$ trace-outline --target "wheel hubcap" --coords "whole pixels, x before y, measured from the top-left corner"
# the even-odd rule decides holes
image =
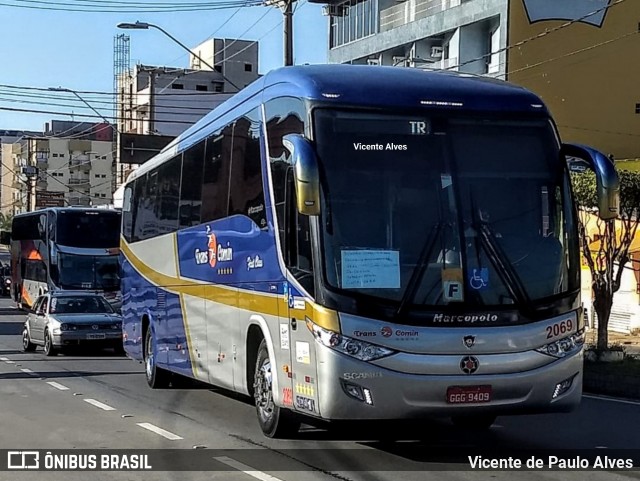
[[[267,420],[273,415],[274,405],[272,391],[272,380],[271,365],[269,360],[266,358],[256,375],[256,378],[254,384],[254,396],[259,413],[262,419]]]
[[[25,349],[27,348],[29,344],[28,333],[25,329],[23,332],[23,346]]]
[[[50,348],[50,338],[48,332],[47,335],[45,337],[45,344],[44,348],[46,352],[49,352]]]
[[[152,338],[152,336],[150,336],[147,343],[146,350],[146,358],[145,367],[147,378],[150,379],[152,378],[153,362]]]

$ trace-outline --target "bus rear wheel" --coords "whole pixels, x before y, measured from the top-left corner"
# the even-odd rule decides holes
[[[144,353],[145,374],[148,385],[153,389],[161,389],[169,387],[170,381],[170,377],[169,372],[157,366],[155,354],[155,342],[153,333],[151,327],[148,327],[145,338]]]
[[[267,348],[266,341],[263,339],[258,349],[258,353],[254,378],[254,395],[258,420],[263,433],[270,438],[287,438],[294,437],[299,431],[300,423],[295,414],[288,410],[275,405],[273,394],[273,389],[272,376],[277,375],[273,371]]]
[[[452,417],[452,421],[455,426],[465,429],[481,431],[490,429],[496,420],[497,416],[493,415],[473,415],[471,416],[456,416]]]

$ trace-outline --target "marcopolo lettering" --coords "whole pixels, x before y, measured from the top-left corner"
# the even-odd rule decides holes
[[[438,314],[434,315],[433,321],[439,323],[466,323],[489,322],[494,322],[498,321],[498,315],[494,314],[487,313],[480,315],[450,315]]]

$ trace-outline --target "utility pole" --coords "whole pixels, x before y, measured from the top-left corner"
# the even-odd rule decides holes
[[[295,0],[265,0],[265,6],[277,6],[282,10],[284,17],[283,25],[284,41],[284,66],[290,66],[294,65],[293,58],[293,4]]]
[[[293,0],[285,0],[285,4],[283,8],[284,20],[284,49],[285,53],[284,58],[284,66],[292,66],[293,64]]]

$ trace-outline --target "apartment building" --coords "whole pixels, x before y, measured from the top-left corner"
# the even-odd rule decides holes
[[[190,69],[161,66],[137,65],[128,72],[119,76],[117,101],[118,131],[125,135],[126,144],[119,143],[116,171],[116,186],[120,185],[141,160],[134,153],[135,149],[127,150],[129,144],[135,144],[138,149],[147,149],[150,153],[159,149],[245,86],[259,78],[258,69],[258,42],[229,39],[211,39],[192,49],[198,56],[190,55]],[[157,136],[156,140],[140,136]]]
[[[36,166],[38,172],[35,191],[36,198],[34,206],[39,207],[44,207],[45,199],[59,197],[64,197],[64,205],[76,205],[83,206],[112,204],[112,182],[113,142],[103,140],[92,140],[80,138],[49,138],[45,139],[31,138],[29,142],[30,165]],[[49,195],[56,193],[60,194],[57,196]],[[44,201],[39,203],[39,197]]]
[[[495,77],[521,85],[540,95],[550,109],[558,124],[563,140],[589,144],[619,159],[640,158],[640,96],[637,90],[640,64],[634,61],[640,18],[640,1],[591,0],[350,0],[345,3],[325,5],[324,10],[329,17],[329,62],[453,70],[461,72]]]

